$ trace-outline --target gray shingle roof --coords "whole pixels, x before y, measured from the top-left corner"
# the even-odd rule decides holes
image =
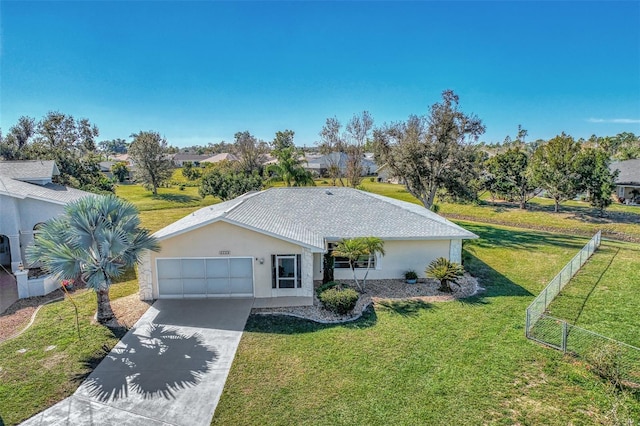
[[[619,176],[616,180],[616,184],[631,184],[640,185],[640,159],[634,159],[612,163],[610,166],[610,170],[620,170]]]
[[[52,176],[60,174],[54,160],[29,160],[27,161],[0,161],[0,175],[9,177],[20,180],[36,180],[51,179]]]
[[[5,176],[0,175],[0,194],[22,199],[27,198],[32,198],[46,200],[58,204],[66,204],[87,196],[96,196],[87,192],[51,183],[44,185],[33,184],[25,182]]]
[[[388,240],[471,239],[477,236],[421,206],[350,188],[275,188],[255,193],[251,193],[230,201],[201,209],[157,232],[156,237],[163,239],[219,220],[223,220],[314,248],[324,250],[324,241],[366,236],[374,236]]]

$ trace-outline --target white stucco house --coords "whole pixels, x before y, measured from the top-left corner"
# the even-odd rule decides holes
[[[49,277],[27,280],[27,276],[29,265],[25,257],[25,250],[32,241],[39,225],[54,217],[63,213],[66,204],[92,194],[79,190],[52,183],[53,176],[58,175],[59,171],[54,161],[38,161],[0,161],[0,273],[4,274],[2,294],[6,295],[15,292],[20,298],[43,295],[58,287]],[[18,288],[3,288],[10,285]],[[7,304],[7,295],[2,303]],[[14,277],[7,277],[10,273]]]
[[[161,244],[161,252],[146,252],[139,268],[140,296],[145,300],[163,298],[255,297],[254,307],[308,305],[313,303],[313,281],[323,278],[323,256],[331,251],[335,243],[344,238],[375,236],[384,240],[386,255],[375,259],[369,279],[400,279],[407,270],[413,269],[423,276],[426,266],[435,258],[444,257],[457,262],[461,262],[462,240],[478,237],[472,233],[421,206],[350,188],[301,187],[297,188],[275,188],[247,194],[232,200],[200,209],[155,233]],[[334,279],[351,279],[351,272],[345,259],[335,258]]]
[[[611,163],[610,170],[618,170],[619,174],[616,180],[616,195],[620,201],[627,204],[636,205],[640,205],[640,159],[633,159]]]

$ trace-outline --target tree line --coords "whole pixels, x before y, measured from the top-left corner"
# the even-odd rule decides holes
[[[489,192],[491,197],[516,202],[525,210],[529,200],[542,192],[554,200],[556,212],[563,202],[583,193],[591,204],[602,212],[610,203],[616,175],[609,170],[610,161],[640,157],[640,139],[632,133],[624,133],[611,137],[593,137],[577,140],[564,133],[549,140],[526,141],[527,131],[520,126],[514,138],[508,136],[499,145],[479,142],[486,129],[480,117],[461,111],[459,97],[452,90],[445,90],[440,101],[432,104],[425,115],[411,115],[407,120],[374,127],[374,119],[368,111],[355,114],[344,124],[336,117],[327,118],[318,135],[315,151],[325,156],[327,178],[335,185],[359,187],[362,177],[362,163],[366,152],[374,152],[377,166],[385,165],[426,208],[433,208],[436,199],[477,200],[483,192]],[[100,131],[85,118],[77,120],[72,116],[51,111],[39,121],[22,116],[3,138],[0,132],[0,157],[6,160],[23,159],[54,159],[62,172],[56,179],[60,183],[96,192],[113,191],[113,183],[100,174],[98,162],[109,155],[127,152],[135,165],[135,179],[154,193],[170,179],[174,168],[169,155],[179,149],[170,146],[165,138],[155,131],[141,131],[131,135],[131,142],[121,139],[96,142]],[[287,186],[314,185],[313,177],[304,167],[306,150],[294,144],[294,130],[277,131],[274,139],[268,143],[255,137],[248,131],[237,132],[232,143],[221,142],[203,147],[190,147],[182,150],[199,153],[231,152],[237,156],[238,162],[224,162],[204,170],[187,163],[182,172],[189,180],[200,180],[200,196],[212,195],[227,200],[251,190],[260,189],[266,182],[281,181]],[[115,165],[113,173],[122,176],[128,172],[123,165]]]

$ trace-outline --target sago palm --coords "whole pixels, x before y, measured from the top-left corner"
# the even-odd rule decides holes
[[[456,282],[458,278],[464,275],[464,268],[460,264],[450,261],[444,257],[440,257],[431,262],[428,266],[425,272],[426,272],[427,277],[436,279],[440,282],[440,286],[439,290],[445,292],[452,292],[450,282]]]
[[[115,318],[110,305],[109,292],[110,285],[127,270],[139,262],[139,257],[143,250],[160,250],[157,240],[151,236],[148,230],[141,228],[137,210],[132,204],[113,195],[105,196],[89,196],[67,205],[64,215],[47,221],[40,229],[33,245],[26,250],[30,262],[41,262],[45,270],[61,279],[75,279],[79,277],[97,293],[97,321],[106,324]]]

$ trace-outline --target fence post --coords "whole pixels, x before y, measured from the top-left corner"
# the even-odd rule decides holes
[[[566,321],[562,321],[562,349],[563,353],[566,353],[567,349],[567,332],[568,330],[567,323]]]
[[[528,308],[526,310],[525,330],[525,335],[528,339],[529,338],[529,334],[530,318],[530,312]]]

